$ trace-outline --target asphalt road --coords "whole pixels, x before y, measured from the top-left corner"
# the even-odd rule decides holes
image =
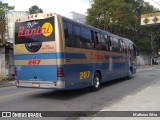
[[[103,109],[105,107],[109,106],[115,102],[122,99],[123,97],[134,94],[148,86],[152,84],[156,79],[160,77],[160,68],[152,68],[154,69],[139,70],[135,76],[132,79],[128,80],[120,79],[108,82],[102,85],[101,89],[99,91],[95,92],[91,92],[85,89],[83,90],[62,91],[58,91],[41,89],[16,88],[15,86],[0,88],[0,111],[99,111]]]

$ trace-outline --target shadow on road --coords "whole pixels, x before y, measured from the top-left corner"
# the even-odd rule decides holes
[[[59,91],[52,90],[45,92],[34,95],[31,97],[42,98],[56,99],[61,100],[67,100],[82,96],[83,95],[87,94],[90,92],[84,89],[79,89],[77,90],[73,90]]]
[[[32,97],[41,98],[57,99],[62,100],[67,100],[82,96],[84,96],[88,94],[97,94],[101,91],[107,87],[123,82],[127,81],[127,79],[123,78],[119,78],[121,79],[116,79],[111,81],[107,81],[107,82],[101,84],[101,87],[99,91],[93,92],[91,91],[89,87],[81,89],[71,90],[62,90],[60,91],[50,90],[46,92],[40,93],[32,96]]]
[[[131,79],[123,78],[116,79],[109,81],[106,82],[101,84],[101,89],[105,88],[109,86],[111,86],[115,84],[121,83],[127,81],[135,79],[134,78],[133,76]]]

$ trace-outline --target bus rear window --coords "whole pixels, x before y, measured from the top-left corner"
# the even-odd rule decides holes
[[[54,27],[54,17],[51,17],[49,18],[36,20],[24,22],[16,22],[15,25],[15,44],[23,44],[27,43],[44,42],[53,41],[55,40]]]

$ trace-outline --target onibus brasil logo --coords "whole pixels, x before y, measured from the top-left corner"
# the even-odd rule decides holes
[[[51,23],[49,22],[44,23],[42,26],[38,26],[37,28],[31,28],[36,24],[34,23],[35,24],[31,26],[27,29],[26,30],[24,26],[20,26],[18,34],[18,37],[29,36],[40,35],[41,34],[45,36],[46,36],[46,37],[51,35],[53,31],[53,27]]]

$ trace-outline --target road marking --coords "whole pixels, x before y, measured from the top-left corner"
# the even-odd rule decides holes
[[[40,91],[40,89],[36,89],[36,90],[27,91],[25,92],[21,92],[13,94],[6,95],[2,96],[0,96],[0,100],[1,99],[14,96],[25,94],[30,93],[37,91]]]

